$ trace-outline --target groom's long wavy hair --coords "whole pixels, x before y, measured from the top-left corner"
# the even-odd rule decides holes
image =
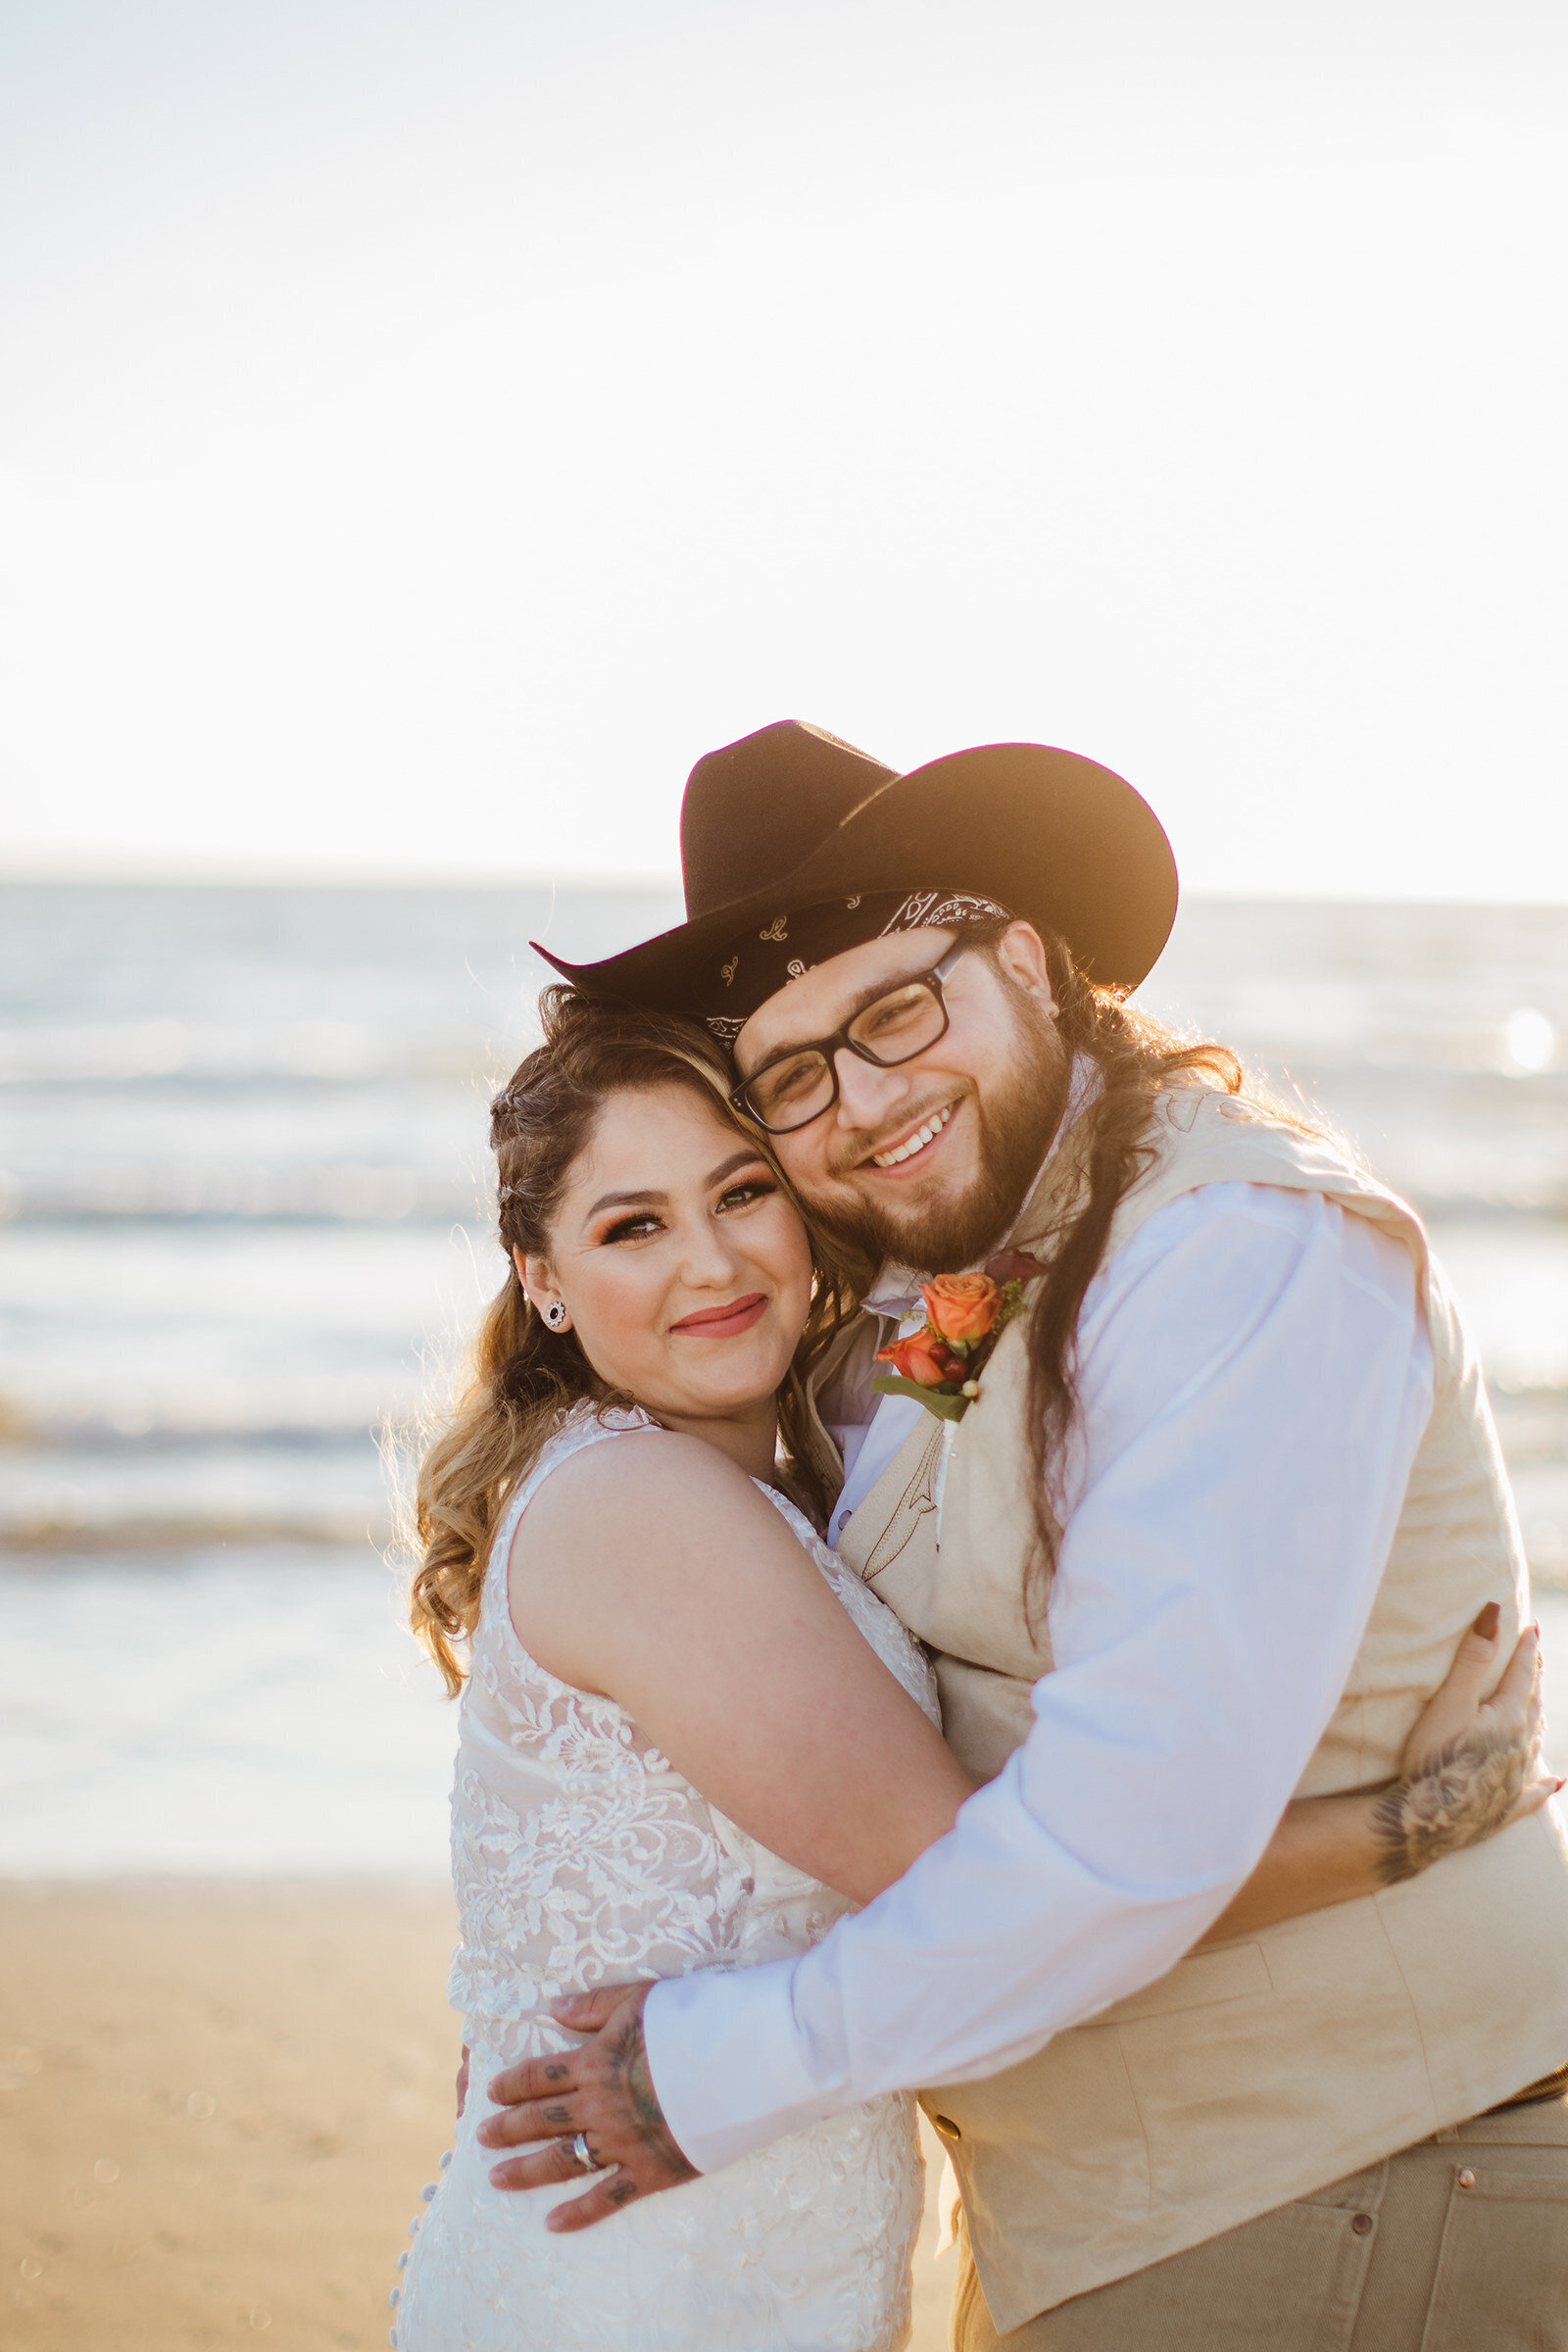
[[[457,1647],[473,1632],[492,1537],[508,1497],[532,1465],[561,1414],[584,1399],[606,1406],[632,1402],[598,1378],[572,1330],[553,1334],[534,1309],[510,1263],[508,1278],[486,1311],[469,1350],[451,1412],[421,1458],[414,1498],[418,1560],[410,1591],[410,1622],[455,1695],[465,1676]],[[764,1137],[736,1120],[725,1097],[734,1080],[718,1048],[698,1024],[586,998],[564,986],[552,986],[539,1001],[545,1042],[521,1063],[492,1104],[491,1141],[498,1162],[501,1249],[548,1255],[551,1229],[570,1169],[589,1141],[599,1113],[611,1096],[675,1084],[686,1087],[768,1157]],[[828,1252],[806,1219],[817,1268],[811,1312],[778,1400],[785,1474],[802,1502],[824,1521],[836,1487],[838,1463],[821,1460],[807,1406],[801,1367],[822,1335],[856,1310],[850,1276]]]
[[[1047,933],[1045,943],[1059,1045],[1068,1057],[1086,1056],[1098,1073],[1099,1089],[1074,1129],[1083,1181],[1065,1204],[1061,1223],[1040,1243],[1050,1269],[1035,1294],[1026,1330],[1029,1370],[1025,1408],[1029,1456],[1047,1468],[1063,1454],[1077,1408],[1075,1336],[1086,1291],[1102,1262],[1115,1213],[1123,1197],[1153,1162],[1155,1097],[1174,1084],[1200,1084],[1246,1100],[1269,1120],[1309,1136],[1328,1134],[1268,1093],[1229,1046],[1183,1036],[1125,1002],[1120,992],[1096,985],[1080,970],[1062,940]],[[1042,1606],[1060,1532],[1051,1508],[1050,1475],[1029,1481],[1038,1542],[1029,1602]],[[1353,1157],[1352,1150],[1334,1136],[1336,1146]]]

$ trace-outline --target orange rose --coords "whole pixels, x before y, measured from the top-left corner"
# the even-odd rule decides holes
[[[889,1363],[897,1373],[926,1388],[937,1388],[946,1382],[963,1379],[966,1368],[961,1358],[956,1357],[940,1337],[927,1330],[923,1330],[879,1352],[876,1360]]]
[[[922,1289],[928,1319],[937,1333],[950,1342],[972,1344],[989,1334],[1003,1305],[1003,1295],[997,1284],[984,1272],[939,1276]]]

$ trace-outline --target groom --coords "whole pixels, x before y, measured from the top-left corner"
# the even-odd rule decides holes
[[[1312,1132],[1251,1101],[1222,1048],[1189,1049],[1122,1007],[1169,934],[1176,884],[1164,834],[1136,793],[1095,763],[1033,746],[989,746],[900,776],[817,729],[774,725],[698,763],[682,810],[688,923],[568,978],[581,987],[701,1015],[733,1052],[739,1104],[762,1125],[814,1221],[879,1267],[860,1325],[841,1335],[813,1385],[846,1476],[831,1540],[934,1652],[948,1739],[986,1785],[901,1882],[798,1961],[590,1995],[558,2011],[590,2038],[502,2077],[489,2144],[558,2143],[507,2168],[513,2187],[578,2177],[564,2142],[581,2131],[609,2174],[566,2213],[571,2228],[887,2089],[917,2084],[962,2182],[965,2228],[954,2342],[981,2348],[1384,2348],[1568,2343],[1568,1856],[1552,1807],[1428,1870],[1459,1780],[1496,1767],[1471,1748],[1416,1807],[1389,1808],[1385,1892],[1192,1952],[1253,1868],[1288,1798],[1395,1780],[1403,1740],[1472,1618],[1495,1602],[1511,1642],[1528,1606],[1512,1515],[1475,1362],[1412,1212]],[[961,1396],[928,1410],[929,1345],[893,1358],[916,1377],[892,1394],[873,1389],[877,1353],[922,1328],[921,1278],[978,1266],[1004,1244],[1025,1302]]]

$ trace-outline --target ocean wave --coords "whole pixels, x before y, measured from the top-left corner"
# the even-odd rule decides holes
[[[180,1515],[165,1517],[106,1517],[101,1520],[68,1515],[0,1521],[0,1554],[100,1561],[107,1555],[182,1558],[194,1552],[273,1544],[328,1549],[358,1560],[368,1551],[380,1553],[392,1536],[390,1519],[377,1523],[317,1514]]]
[[[431,1033],[336,1021],[207,1024],[162,1018],[136,1022],[0,1028],[0,1085],[43,1086],[120,1083],[175,1078],[205,1082],[367,1082],[403,1077],[465,1078],[500,1065],[512,1067],[533,1038],[499,1047],[469,1035]]]
[[[481,1209],[472,1181],[395,1167],[337,1164],[277,1166],[234,1165],[106,1164],[102,1162],[21,1172],[0,1171],[0,1217],[47,1222],[113,1219],[195,1222],[218,1220],[389,1224],[415,1220],[472,1220]]]
[[[0,1493],[0,1550],[35,1552],[179,1551],[220,1544],[325,1543],[385,1548],[398,1514],[398,1470],[368,1430],[151,1432],[138,1436],[79,1426],[71,1431],[20,1428],[12,1415]]]

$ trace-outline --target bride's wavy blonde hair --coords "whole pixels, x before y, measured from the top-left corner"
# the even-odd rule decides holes
[[[455,1695],[465,1676],[456,1645],[472,1634],[493,1533],[508,1496],[534,1462],[560,1412],[586,1398],[602,1405],[633,1401],[609,1388],[588,1363],[574,1332],[552,1333],[531,1305],[510,1261],[507,1280],[487,1310],[470,1347],[450,1415],[419,1462],[414,1517],[421,1556],[409,1593],[411,1624]],[[764,1135],[741,1122],[726,1100],[732,1077],[718,1049],[697,1024],[585,997],[566,986],[552,986],[539,1000],[545,1042],[521,1063],[492,1104],[491,1143],[498,1159],[501,1249],[548,1255],[550,1229],[567,1179],[610,1097],[675,1084],[685,1086],[771,1160]],[[829,1257],[807,1218],[817,1269],[811,1310],[779,1397],[784,1469],[803,1503],[824,1521],[839,1473],[837,1461],[822,1460],[807,1408],[802,1368],[814,1348],[852,1312],[864,1270]]]

